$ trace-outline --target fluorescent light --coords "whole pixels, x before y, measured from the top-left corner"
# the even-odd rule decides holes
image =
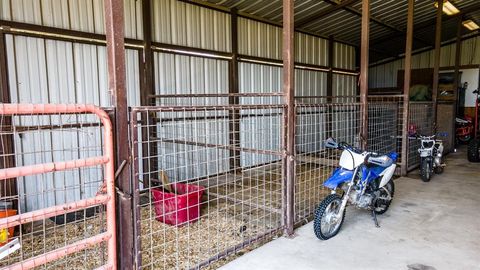
[[[443,7],[442,11],[446,14],[448,15],[452,15],[456,14],[460,12],[452,3],[447,0],[444,0],[443,3]],[[438,2],[437,0],[434,4],[435,7],[438,8]]]
[[[474,21],[470,20],[467,20],[462,22],[463,26],[472,31],[475,30],[479,29],[480,28]]]

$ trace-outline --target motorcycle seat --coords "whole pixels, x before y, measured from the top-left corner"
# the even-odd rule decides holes
[[[393,164],[393,161],[389,156],[385,155],[370,155],[367,160],[368,163],[371,164],[383,167],[388,167]]]
[[[467,124],[472,122],[468,119],[456,118],[456,122],[462,124]]]

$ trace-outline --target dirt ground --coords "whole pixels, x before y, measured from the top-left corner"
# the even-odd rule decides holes
[[[141,247],[140,256],[143,268],[148,269],[189,269],[209,260],[215,260],[203,269],[215,269],[226,263],[268,241],[279,236],[282,217],[281,213],[282,199],[282,175],[281,166],[276,165],[266,168],[254,169],[235,174],[234,181],[220,181],[204,183],[207,188],[202,200],[201,215],[197,221],[180,227],[167,225],[156,220],[153,204],[148,204],[140,208],[141,220]],[[96,216],[81,222],[58,226],[47,221],[39,231],[22,235],[22,249],[0,261],[0,268],[18,262],[22,258],[30,258],[96,234],[102,232],[105,224],[102,217]],[[301,221],[312,215],[315,207],[327,193],[321,186],[329,170],[325,167],[314,164],[302,163],[296,167],[296,188],[295,207],[296,221]],[[93,269],[103,264],[106,257],[105,244],[77,253],[36,269]],[[214,257],[226,250],[231,250],[228,255],[218,260]],[[266,233],[270,233],[254,243],[247,243]],[[238,252],[233,251],[234,246]]]

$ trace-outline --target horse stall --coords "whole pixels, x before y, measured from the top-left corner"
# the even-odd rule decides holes
[[[338,165],[339,151],[325,148],[324,142],[328,137],[379,153],[399,152],[399,167],[414,166],[414,140],[408,142],[409,155],[404,157],[406,118],[418,128],[427,128],[431,103],[411,104],[408,118],[408,102],[400,95],[369,95],[359,69],[359,50],[350,43],[294,29],[290,22],[292,40],[282,41],[283,25],[229,8],[203,4],[198,1],[164,0],[53,1],[34,0],[29,1],[0,1],[0,85],[2,92],[0,110],[1,133],[0,206],[0,267],[11,269],[33,268],[40,269],[213,269],[281,235],[291,236],[294,229],[312,220],[316,206],[331,192],[322,185]]]

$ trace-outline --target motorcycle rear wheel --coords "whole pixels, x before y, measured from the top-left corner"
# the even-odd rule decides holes
[[[346,209],[340,214],[340,218],[336,220],[332,220],[332,216],[337,215],[340,209],[342,201],[341,197],[336,194],[331,194],[326,197],[320,204],[317,208],[315,212],[314,219],[314,231],[317,238],[321,240],[327,240],[337,235],[341,228],[342,227],[345,216]]]
[[[390,192],[390,200],[376,199],[373,206],[374,206],[374,210],[377,215],[385,214],[384,213],[388,210],[390,205],[393,200],[395,188],[394,189],[394,184],[393,180],[390,180],[385,186],[379,189],[380,193],[380,196],[386,196],[387,194],[388,193],[384,190],[387,189],[389,194]]]
[[[429,182],[431,178],[431,166],[430,161],[426,158],[422,158],[424,159],[421,159],[420,169],[420,173],[422,181],[425,182]]]
[[[434,168],[435,175],[436,174],[442,174],[444,170],[445,169],[441,166],[438,166]]]

